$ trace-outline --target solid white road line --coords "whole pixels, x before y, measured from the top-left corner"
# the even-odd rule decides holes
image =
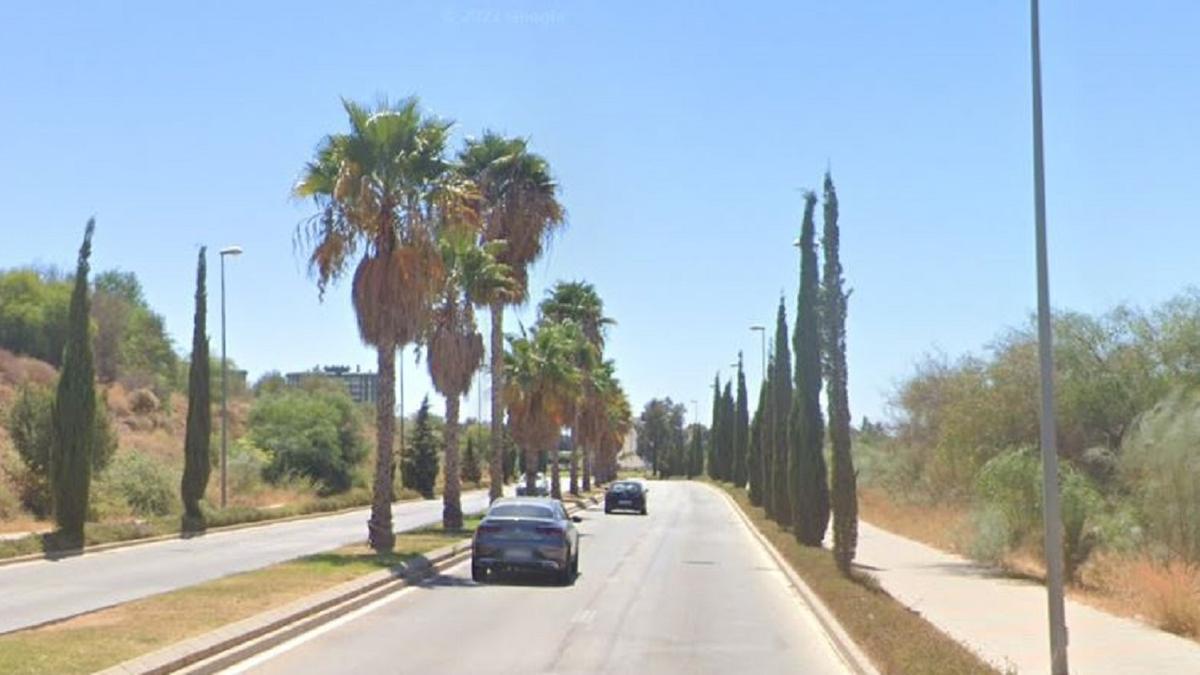
[[[392,603],[417,589],[417,585],[411,585],[314,629],[239,663],[231,668],[221,671],[223,675],[241,675],[281,655],[333,630]],[[439,575],[445,575],[468,564],[468,559],[436,573]]]

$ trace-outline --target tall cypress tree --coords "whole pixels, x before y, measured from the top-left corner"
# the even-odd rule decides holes
[[[59,535],[64,545],[77,546],[83,545],[83,530],[88,508],[93,448],[97,441],[95,420],[97,401],[90,329],[89,271],[94,219],[89,219],[79,253],[68,317],[67,337],[62,356],[62,368],[51,413],[52,425],[52,441],[50,457],[50,472],[54,515]]]
[[[773,517],[781,526],[791,526],[791,505],[788,489],[789,427],[789,421],[792,405],[792,370],[784,299],[781,297],[777,315],[775,342],[776,347],[773,373],[771,377],[773,389],[771,410],[774,418],[772,426],[773,450],[772,465],[772,483],[769,489],[773,507]]]
[[[823,309],[826,374],[830,414],[830,435],[832,446],[834,557],[842,574],[848,574],[856,552],[857,540],[857,506],[856,479],[851,451],[851,422],[848,400],[845,321],[847,309],[848,292],[844,291],[839,249],[838,200],[831,176],[827,171],[824,181],[824,230],[823,234],[824,264]]]
[[[733,481],[732,471],[734,447],[736,434],[736,406],[732,390],[732,381],[727,381],[725,385],[722,400],[722,437],[719,455],[720,459],[720,476],[723,481]]]
[[[435,481],[439,471],[439,444],[434,432],[430,418],[428,395],[423,400],[415,416],[411,441],[406,447],[405,454],[402,458],[402,482],[404,487],[415,490],[426,499],[434,498]]]
[[[760,488],[763,509],[769,518],[775,519],[775,501],[773,496],[774,476],[774,422],[775,418],[774,405],[774,394],[775,346],[772,339],[766,371],[767,375],[762,388],[762,400],[761,405],[763,412],[760,430],[761,457],[760,466]]]
[[[795,391],[791,419],[791,451],[789,471],[789,491],[792,499],[794,532],[799,542],[809,546],[820,546],[828,526],[830,506],[828,480],[823,452],[824,426],[820,405],[821,379],[821,350],[819,329],[820,299],[818,260],[815,244],[814,214],[818,196],[810,191],[805,193],[805,205],[800,238],[801,261],[797,313],[793,344],[796,357],[795,376]]]
[[[737,382],[737,396],[735,406],[735,440],[733,450],[731,473],[731,479],[740,488],[745,488],[747,481],[747,456],[749,441],[749,422],[748,399],[742,354],[739,350]]]
[[[749,484],[749,496],[751,503],[757,506],[763,506],[763,453],[764,449],[763,436],[763,425],[768,389],[768,382],[764,381],[761,385],[757,405],[749,429],[749,440],[746,465]]]
[[[719,468],[720,464],[718,456],[720,442],[722,410],[721,401],[721,389],[718,375],[714,376],[713,389],[713,401],[710,434],[708,448],[707,474],[710,478],[719,479]]]
[[[181,496],[184,506],[183,531],[199,531],[205,528],[204,516],[199,503],[204,496],[211,473],[210,441],[211,437],[210,369],[209,344],[206,328],[206,249],[201,247],[198,258],[195,299],[194,331],[188,385],[188,404],[186,424],[184,456],[185,465],[181,483]]]

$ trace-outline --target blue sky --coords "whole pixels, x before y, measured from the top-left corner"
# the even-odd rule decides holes
[[[924,352],[980,350],[1002,327],[1022,322],[1034,306],[1027,2],[744,2],[724,8],[633,2],[322,3],[295,1],[265,3],[6,3],[0,7],[1,184],[0,268],[33,263],[70,266],[87,216],[98,217],[94,266],[135,271],[180,346],[189,339],[195,247],[240,244],[247,252],[228,267],[230,354],[253,374],[339,362],[373,368],[374,357],[358,340],[344,284],[320,302],[291,236],[310,206],[289,200],[289,187],[321,136],[346,126],[338,98],[419,95],[428,111],[456,120],[458,138],[489,128],[526,137],[554,166],[571,224],[534,270],[535,298],[555,279],[588,279],[600,290],[614,319],[609,347],[636,407],[654,395],[699,402],[701,420],[708,421],[708,384],[745,350],[752,392],[758,387],[759,343],[747,326],[772,321],[781,292],[793,316],[797,257],[793,248],[805,188],[815,188],[830,165],[841,196],[844,264],[852,294],[848,326],[851,410],[854,415],[884,416],[888,394]],[[1056,306],[1095,311],[1117,302],[1155,303],[1198,281],[1196,180],[1200,173],[1200,44],[1194,38],[1200,5],[1166,0],[1132,8],[1127,2],[1043,3],[1043,28],[1052,299]],[[409,356],[406,399],[410,411],[430,386]],[[532,321],[532,305],[513,317]]]

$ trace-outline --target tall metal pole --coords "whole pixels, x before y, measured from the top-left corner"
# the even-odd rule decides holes
[[[222,400],[221,415],[222,419],[221,432],[221,454],[220,458],[221,474],[221,509],[227,508],[227,436],[228,432],[227,389],[226,319],[225,298],[225,254],[222,250],[221,258],[221,332],[222,354]]]
[[[228,425],[227,396],[227,379],[226,326],[225,295],[225,257],[231,255],[238,256],[244,251],[238,246],[229,246],[220,250],[221,268],[221,346],[222,360],[221,443],[220,467],[221,471],[221,508],[225,508],[227,504],[227,447]]]
[[[1035,212],[1038,299],[1038,330],[1041,394],[1040,434],[1043,463],[1044,523],[1044,547],[1047,569],[1048,611],[1052,675],[1068,675],[1067,640],[1063,594],[1064,573],[1061,511],[1059,493],[1054,406],[1052,337],[1048,279],[1048,262],[1046,229],[1039,12],[1039,0],[1031,0],[1031,35]]]

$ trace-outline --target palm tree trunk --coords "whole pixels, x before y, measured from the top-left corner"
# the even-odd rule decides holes
[[[489,470],[490,478],[489,497],[492,502],[501,496],[504,482],[503,461],[503,410],[501,397],[503,389],[503,317],[504,304],[494,301],[490,306],[491,316],[491,385],[490,455]]]
[[[538,451],[531,446],[524,449],[525,482],[527,493],[533,495],[536,488],[538,468]]]
[[[583,467],[582,488],[584,492],[590,491],[592,483],[593,461],[591,449],[585,446],[582,451],[583,453]]]
[[[461,487],[459,445],[459,415],[460,399],[458,394],[446,397],[446,413],[444,431],[444,459],[443,530],[460,530],[463,526],[463,516],[460,497]]]
[[[395,411],[395,344],[377,346],[379,388],[377,406],[377,433],[376,466],[371,513],[368,525],[368,542],[376,552],[391,552],[395,541],[392,522],[392,477]]]
[[[576,443],[577,435],[574,427],[571,428],[571,457],[569,469],[569,492],[574,495],[579,495],[579,490],[578,474],[579,468],[579,450]]]
[[[550,462],[551,474],[551,496],[555,499],[561,500],[562,495],[560,485],[560,468],[558,460],[558,442],[556,441],[552,446],[548,454]]]

